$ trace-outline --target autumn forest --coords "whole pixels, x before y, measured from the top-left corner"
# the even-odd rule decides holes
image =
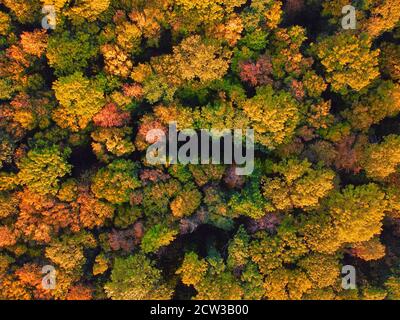
[[[400,0],[17,0],[0,0],[0,300],[383,300],[400,300]],[[254,158],[251,174],[238,174],[239,163],[223,163],[152,163],[148,158],[148,148],[170,132],[169,123],[176,123],[177,130],[253,130]]]

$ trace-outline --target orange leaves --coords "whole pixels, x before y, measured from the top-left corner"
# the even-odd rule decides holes
[[[45,30],[39,30],[37,29],[32,32],[23,32],[21,36],[21,44],[24,51],[29,54],[39,57],[43,54],[47,47],[47,44],[48,36]]]
[[[119,127],[125,125],[130,119],[130,115],[128,112],[124,112],[118,109],[118,107],[113,103],[109,103],[98,113],[93,117],[93,120],[96,125],[102,127]],[[130,88],[125,89],[129,92]]]
[[[53,236],[58,232],[60,228],[64,228],[74,223],[73,214],[68,204],[57,202],[55,198],[45,195],[40,195],[29,190],[29,189],[26,189],[18,194],[20,200],[20,212],[15,227],[26,237],[41,242],[50,242]]]
[[[16,237],[15,233],[7,226],[0,226],[0,248],[5,247],[11,246],[15,244],[17,240]]]
[[[88,193],[83,193],[79,195],[76,203],[79,207],[79,219],[82,226],[92,229],[94,227],[103,225],[106,219],[112,217],[114,210],[113,206],[107,203],[102,202],[94,197]]]
[[[91,300],[92,298],[92,289],[83,285],[73,285],[69,290],[65,298],[67,300]]]

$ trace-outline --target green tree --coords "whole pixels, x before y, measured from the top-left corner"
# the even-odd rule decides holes
[[[161,271],[155,267],[153,262],[142,253],[137,253],[126,258],[118,257],[115,259],[111,275],[111,281],[106,283],[104,287],[108,297],[114,300],[149,300],[170,299],[172,295],[172,289],[167,286],[163,281]]]
[[[178,232],[177,231],[160,224],[157,224],[150,228],[144,235],[142,239],[141,246],[144,253],[156,252],[160,247],[168,245],[174,240]]]
[[[68,164],[67,159],[71,152],[69,148],[62,149],[54,144],[53,146],[45,148],[39,148],[30,150],[24,158],[22,158],[18,165],[19,169],[18,176],[18,181],[20,185],[25,185],[35,192],[42,194],[56,194],[59,188],[59,182],[61,178],[71,172],[72,166]]]
[[[137,164],[129,160],[118,159],[114,161],[107,166],[99,170],[93,178],[91,189],[95,196],[100,199],[102,198],[114,204],[120,204],[129,201],[130,195],[134,189],[138,188],[141,184],[137,177]]]

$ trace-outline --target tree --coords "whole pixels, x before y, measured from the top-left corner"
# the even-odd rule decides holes
[[[56,12],[62,11],[62,14],[71,18],[74,23],[79,24],[83,23],[85,20],[92,21],[96,20],[100,14],[107,10],[110,4],[111,0],[83,0],[79,2],[72,5],[71,6],[67,0],[40,0],[45,4],[50,5],[54,5],[57,11]]]
[[[141,247],[144,253],[156,252],[160,247],[165,246],[171,243],[175,238],[178,232],[175,230],[171,229],[164,225],[158,224],[148,230],[144,235],[141,243]]]
[[[313,284],[313,288],[323,288],[334,285],[340,276],[340,272],[338,257],[334,255],[327,255],[323,254],[313,253],[303,259],[297,265],[304,269],[307,275]]]
[[[352,253],[356,256],[366,261],[382,259],[385,255],[385,246],[381,244],[381,243],[378,238],[375,237],[368,241],[357,244],[352,248]]]
[[[368,145],[361,161],[362,165],[366,172],[368,176],[374,179],[380,180],[385,178],[391,174],[396,172],[397,167],[400,163],[400,136],[394,135],[387,135],[384,139],[380,144],[372,144]]]
[[[380,234],[382,226],[382,221],[387,204],[384,194],[377,185],[371,183],[366,185],[355,187],[351,185],[348,186],[340,192],[335,192],[327,201],[327,206],[331,216],[333,217],[333,222],[338,231],[337,235],[339,240],[344,243],[369,241],[375,235]]]
[[[109,298],[117,300],[147,300],[170,299],[173,291],[165,284],[162,278],[161,271],[154,266],[154,262],[149,259],[142,253],[137,253],[126,258],[118,257],[115,260],[111,275],[111,281],[105,284],[105,290]]]
[[[288,141],[292,136],[299,120],[299,113],[297,104],[288,93],[281,91],[275,92],[271,86],[266,86],[264,87],[257,88],[257,94],[252,98],[245,101],[242,106],[245,113],[250,120],[250,122],[255,131],[255,141],[271,149],[275,148],[278,145]]]
[[[46,33],[45,30],[37,30],[37,29],[32,32],[26,32],[22,33],[21,38],[21,44],[24,51],[29,54],[39,57],[44,53],[47,48],[47,46],[48,38]]]
[[[194,213],[201,203],[202,194],[195,188],[188,187],[178,194],[176,198],[172,201],[170,205],[173,216],[180,218],[184,216],[188,216]]]
[[[129,201],[129,196],[132,191],[140,186],[140,183],[137,177],[137,166],[133,161],[120,159],[114,161],[107,166],[99,170],[93,178],[91,189],[95,196],[100,199],[102,198],[114,204],[120,204]]]
[[[35,0],[3,0],[4,5],[9,8],[21,23],[31,23],[35,22],[39,15],[41,7],[39,2]]]
[[[327,82],[331,84],[332,90],[336,92],[345,92],[349,90],[359,91],[366,87],[375,79],[379,76],[378,63],[379,50],[371,50],[371,39],[362,36],[350,35],[346,33],[340,33],[321,39],[318,43],[313,44],[312,48],[325,69],[326,78]]]
[[[93,119],[95,125],[101,127],[120,127],[127,124],[130,120],[130,116],[129,112],[126,112],[119,109],[115,103],[109,103],[101,109],[99,113],[96,114]]]
[[[61,33],[56,33],[49,38],[46,56],[49,62],[50,66],[54,68],[56,75],[62,76],[63,75],[69,75],[83,70],[88,67],[90,59],[92,59],[98,54],[98,49],[93,42],[93,36],[87,33],[81,32],[74,34],[68,31]]]
[[[97,157],[102,161],[107,162],[115,156],[119,157],[124,155],[128,155],[133,152],[135,148],[129,137],[133,130],[129,127],[124,127],[122,128],[100,128],[92,132],[91,136],[94,141],[92,144],[92,148]]]
[[[90,233],[82,232],[81,233],[71,236],[66,235],[61,238],[54,241],[46,248],[45,253],[47,257],[64,271],[79,278],[86,260],[84,252],[84,248],[92,248],[96,247],[96,241],[94,237]]]
[[[240,268],[246,265],[250,258],[249,251],[249,246],[250,238],[243,227],[244,226],[240,226],[239,229],[232,240],[230,241],[228,249],[228,258],[227,263],[228,267],[232,268],[232,269],[236,268]]]
[[[33,149],[27,153],[26,157],[22,158],[18,166],[19,167],[18,178],[19,184],[29,187],[33,191],[42,194],[54,194],[58,191],[60,178],[71,172],[72,166],[68,164],[67,159],[71,152],[69,148],[62,149],[54,144],[52,147]]]
[[[388,278],[385,283],[385,286],[388,292],[388,299],[391,300],[398,300],[400,297],[400,281],[399,277],[395,276],[392,276]]]
[[[53,111],[53,118],[60,127],[69,129],[74,132],[85,129],[94,115],[100,111],[104,104],[104,96],[100,87],[95,82],[84,77],[82,73],[77,72],[69,76],[63,77],[53,83],[54,94],[61,105]]]
[[[4,12],[0,12],[0,35],[3,36],[7,35],[9,33],[11,25],[11,20],[10,16],[6,13]]]
[[[92,298],[92,289],[88,287],[86,287],[82,285],[74,285],[76,286],[72,286],[69,290],[68,293],[65,298],[67,300],[91,300]]]
[[[207,262],[203,259],[199,259],[198,255],[194,252],[187,252],[185,256],[181,266],[176,272],[176,274],[181,275],[182,283],[186,285],[195,285],[199,283],[204,277],[207,271],[208,267]]]
[[[91,229],[104,225],[105,221],[113,217],[115,209],[114,206],[109,203],[97,199],[91,194],[87,191],[83,191],[85,192],[80,193],[73,205],[77,209],[79,213],[79,223],[84,227]]]
[[[343,113],[355,129],[366,130],[372,125],[378,123],[387,117],[395,117],[400,111],[400,85],[396,84],[391,81],[382,81],[376,89],[369,95],[360,99],[360,100],[354,103],[351,109],[344,111]]]
[[[296,159],[291,159],[272,166],[272,173],[281,176],[276,178],[265,178],[263,188],[263,195],[272,201],[275,208],[279,210],[287,210],[287,209],[312,207],[318,205],[319,200],[327,195],[334,187],[333,180],[335,176],[333,171],[325,169],[313,169],[310,163],[306,160],[301,161]]]
[[[395,27],[398,22],[400,18],[400,5],[394,0],[380,0],[375,2],[374,2],[370,11],[371,15],[369,19],[365,21],[363,25],[363,29],[372,37],[376,37],[384,32],[389,30]]]

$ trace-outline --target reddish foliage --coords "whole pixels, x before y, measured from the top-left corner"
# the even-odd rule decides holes
[[[143,200],[143,196],[142,192],[136,190],[132,192],[130,198],[130,203],[133,207],[135,205],[139,205],[141,204]]]
[[[52,298],[50,290],[43,289],[42,283],[43,275],[41,272],[41,268],[39,265],[32,263],[26,263],[20,268],[16,270],[15,274],[18,278],[25,288],[30,288],[30,290],[33,294],[33,299],[48,299]]]
[[[141,85],[139,84],[135,84],[131,85],[125,84],[123,87],[123,91],[125,96],[132,97],[138,99],[142,98],[143,94],[143,89]]]
[[[152,170],[148,169],[144,169],[140,174],[140,178],[143,183],[143,185],[147,185],[149,183],[147,182],[152,182],[165,181],[169,179],[170,177],[169,175],[165,173],[158,169]]]
[[[240,74],[239,75],[242,81],[247,82],[252,86],[272,84],[273,81],[270,77],[272,70],[272,65],[270,59],[266,56],[261,56],[256,63],[250,61],[244,62],[239,63]]]
[[[359,159],[359,155],[357,151],[354,147],[354,145],[356,138],[354,135],[345,137],[341,142],[336,144],[337,155],[336,159],[334,163],[337,169],[343,169],[347,171],[351,171],[355,173],[359,173],[362,169],[358,163]]]
[[[94,120],[95,125],[102,127],[119,127],[125,125],[129,122],[130,118],[130,116],[129,112],[124,112],[118,109],[118,107],[113,103],[109,103],[97,114],[93,117],[93,122]]]
[[[145,121],[140,124],[137,136],[137,145],[139,149],[145,148],[147,143],[148,144],[152,144],[158,141],[163,137],[161,136],[160,135],[160,130],[166,134],[167,134],[167,129],[162,125],[160,121],[156,120],[148,120],[150,121]],[[155,130],[152,132],[150,131]]]
[[[290,17],[292,17],[300,13],[304,8],[304,0],[287,0],[285,5],[284,10],[289,16]]]
[[[315,132],[314,134],[314,129],[311,128],[307,126],[303,126],[297,130],[297,134],[304,140],[302,141],[306,141],[306,142],[310,141],[316,137]]]
[[[19,209],[20,207],[20,214],[15,224],[16,230],[24,234],[25,236],[37,241],[50,242],[53,235],[57,233],[62,228],[71,227],[74,231],[79,230],[76,224],[76,214],[68,204],[64,203],[58,202],[56,198],[49,196],[43,196],[25,189],[17,194],[20,200]]]
[[[82,285],[75,285],[70,288],[68,293],[66,297],[66,300],[91,300],[92,298],[92,289]]]
[[[143,237],[144,233],[144,227],[142,222],[139,221],[134,224],[133,229],[134,237],[135,237],[137,241],[141,239]]]
[[[124,230],[117,230],[113,229],[109,235],[109,242],[111,249],[115,251],[122,250],[127,252],[131,252],[140,241],[143,236],[144,232],[143,224],[140,222],[136,222],[131,228]]]
[[[303,83],[294,79],[293,79],[290,85],[291,91],[291,93],[296,100],[301,101],[302,101],[305,95],[305,93]]]
[[[276,228],[280,223],[282,219],[283,218],[278,215],[273,213],[269,213],[262,218],[256,220],[252,219],[248,225],[248,229],[250,233],[254,233],[260,230],[266,230],[271,233],[275,232]]]
[[[122,10],[117,10],[114,15],[113,18],[114,23],[117,24],[122,22],[126,20],[127,18],[125,12]]]
[[[48,37],[45,29],[39,30],[37,29],[32,32],[23,32],[21,36],[21,44],[24,51],[29,54],[39,57],[43,54],[47,47],[47,43]]]
[[[241,188],[243,185],[245,181],[244,177],[236,174],[236,167],[234,164],[227,169],[225,173],[224,180],[225,184],[231,189],[236,188]]]

